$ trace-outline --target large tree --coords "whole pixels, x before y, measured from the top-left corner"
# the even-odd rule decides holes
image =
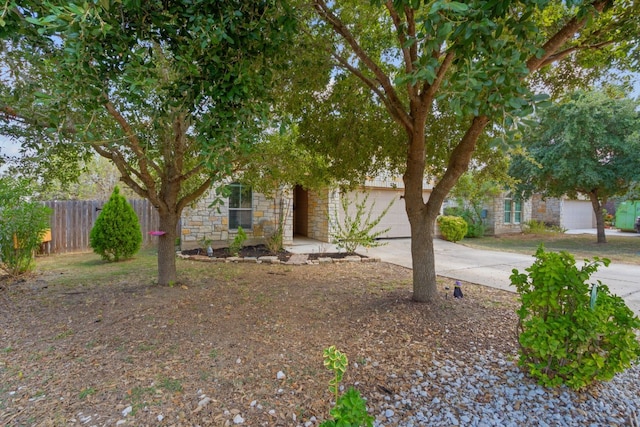
[[[405,136],[394,139],[382,138],[378,148],[370,140],[359,150],[357,144],[350,145],[344,156],[359,157],[376,156],[380,147],[382,154],[402,152],[404,159],[400,169],[403,174],[407,215],[411,226],[413,270],[413,300],[430,302],[437,294],[433,245],[434,225],[444,200],[461,175],[466,171],[475,152],[494,150],[495,155],[501,155],[499,147],[491,145],[497,133],[510,130],[518,119],[531,113],[542,96],[535,95],[530,88],[533,81],[538,87],[560,81],[569,83],[597,75],[600,69],[613,64],[624,68],[637,57],[638,5],[635,1],[547,1],[477,0],[464,3],[446,0],[424,2],[416,0],[374,0],[370,2],[309,0],[315,14],[307,31],[323,42],[318,49],[324,49],[331,58],[326,89],[315,94],[317,99],[326,99],[334,83],[346,79],[357,79],[365,104],[385,109],[388,120],[380,121],[386,125],[390,122]],[[425,178],[434,184],[428,201],[422,200]],[[352,134],[359,131],[357,118],[345,131]],[[326,116],[332,119],[340,115],[339,109],[329,109]],[[568,67],[557,66],[563,61],[571,61]]]
[[[121,180],[140,196],[150,200],[158,210],[162,234],[158,247],[158,284],[168,284],[176,281],[175,253],[176,229],[182,210],[209,189],[213,182],[228,177],[237,165],[237,155],[250,149],[265,102],[265,95],[272,76],[271,69],[292,30],[290,12],[281,0],[241,1],[150,1],[21,1],[20,5],[10,2],[3,13],[3,55],[10,61],[0,96],[3,132],[15,135],[23,145],[39,153],[81,151],[88,147],[115,164],[121,175]]]
[[[522,144],[525,149],[524,153],[514,157],[510,167],[510,174],[519,181],[519,193],[526,197],[537,192],[549,197],[576,196],[580,193],[590,199],[596,219],[598,243],[606,243],[603,209],[609,197],[625,194],[634,182],[640,181],[640,124],[639,103],[609,92],[598,91],[594,92],[579,92],[572,94],[566,102],[561,102],[542,112],[537,120],[538,124],[532,127],[525,133]]]

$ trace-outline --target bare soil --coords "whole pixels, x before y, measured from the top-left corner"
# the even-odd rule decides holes
[[[229,426],[238,415],[250,426],[279,426],[302,425],[313,417],[326,419],[331,398],[326,385],[332,375],[322,366],[322,349],[334,344],[348,355],[351,363],[343,384],[355,385],[372,404],[401,389],[416,368],[428,373],[433,354],[493,348],[506,354],[515,354],[516,295],[463,282],[464,299],[453,299],[453,281],[441,279],[439,299],[429,305],[411,302],[411,270],[384,263],[348,263],[295,266],[237,263],[200,263],[190,260],[179,260],[180,271],[199,271],[176,287],[158,287],[131,274],[108,280],[59,282],[60,272],[41,273],[24,280],[0,279],[0,426],[114,426],[119,420],[124,425],[147,426]],[[279,371],[285,374],[285,379],[276,379]]]

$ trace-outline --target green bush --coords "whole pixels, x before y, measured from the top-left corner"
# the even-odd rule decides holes
[[[444,209],[444,214],[447,215],[458,216],[463,218],[467,224],[467,231],[464,237],[469,238],[483,237],[486,230],[486,226],[480,214],[474,210],[457,207],[453,208]]]
[[[97,254],[101,255],[102,259],[111,262],[130,258],[140,249],[142,241],[142,236],[138,218],[134,210],[124,197],[119,192],[119,188],[116,186],[108,201],[103,207],[90,233],[90,245]]]
[[[462,239],[466,234],[468,230],[468,226],[466,221],[462,217],[454,216],[440,216],[437,220],[438,225],[440,229],[442,235],[444,239],[452,242],[456,242]]]
[[[38,202],[26,200],[29,192],[25,183],[3,178],[0,182],[0,268],[12,276],[16,276],[30,271],[34,266],[34,254],[39,248],[44,234],[49,227],[49,217],[51,213],[50,209]]]
[[[640,347],[635,332],[640,326],[640,321],[618,296],[610,294],[607,286],[599,282],[591,286],[586,282],[601,264],[608,266],[609,260],[596,258],[592,261],[586,260],[584,266],[578,269],[573,256],[566,252],[546,252],[542,245],[537,250],[535,263],[525,270],[530,274],[521,274],[515,268],[510,278],[520,295],[521,306],[518,311],[519,321],[520,365],[526,368],[532,376],[545,386],[556,386],[564,384],[577,390],[599,380],[611,380],[615,374],[624,370],[640,358]]]

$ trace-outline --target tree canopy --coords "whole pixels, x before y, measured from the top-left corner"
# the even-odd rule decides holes
[[[503,146],[494,144],[495,139],[512,130],[520,119],[532,113],[547,96],[536,93],[536,88],[588,83],[613,65],[622,69],[637,65],[639,23],[637,2],[601,0],[592,1],[482,0],[467,2],[440,0],[425,2],[410,0],[374,0],[370,2],[310,0],[308,4],[316,11],[307,28],[330,58],[325,81],[330,82],[353,76],[362,94],[362,111],[386,111],[387,116],[379,122],[393,126],[396,138],[355,138],[347,150],[337,147],[344,154],[374,158],[378,152],[403,154],[400,171],[403,175],[406,207],[411,226],[414,300],[429,301],[437,296],[432,238],[435,220],[448,193],[468,167],[474,155],[481,152],[496,156],[503,155]],[[429,201],[423,201],[425,172],[433,183]],[[357,115],[350,118],[349,136],[368,129],[358,127]],[[332,85],[327,85],[317,96],[327,97]],[[339,115],[341,110],[326,109],[328,116]],[[362,143],[373,139],[379,145]]]
[[[526,196],[539,192],[548,197],[561,197],[565,195],[574,198],[580,195],[587,196],[591,201],[597,221],[598,242],[605,243],[603,208],[610,197],[625,194],[633,183],[640,181],[640,122],[639,103],[623,97],[619,94],[604,91],[586,92],[580,91],[573,94],[564,102],[560,102],[540,113],[537,124],[526,132],[522,142],[525,152],[513,158],[509,173],[520,182],[516,185],[521,195]]]
[[[9,2],[5,8],[2,27],[3,53],[10,62],[0,90],[0,108],[4,132],[19,138],[23,145],[43,154],[82,152],[88,148],[113,161],[121,175],[121,180],[140,196],[149,199],[158,210],[163,234],[159,244],[159,283],[165,284],[176,281],[174,250],[177,222],[183,209],[210,188],[212,182],[229,176],[237,166],[237,157],[249,150],[260,127],[260,119],[268,107],[265,100],[279,54],[294,29],[287,4],[280,0],[211,2],[207,1],[87,1]]]

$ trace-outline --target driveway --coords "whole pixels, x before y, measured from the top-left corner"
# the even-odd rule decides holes
[[[435,238],[434,242],[436,273],[441,276],[511,291],[516,291],[510,284],[509,276],[514,268],[522,272],[534,262],[534,256],[469,248],[463,245],[450,242]],[[599,280],[608,286],[612,293],[620,295],[634,312],[640,316],[640,265],[632,265],[611,263],[608,267],[602,267],[592,277],[593,281]],[[410,252],[410,239],[395,239],[387,241],[387,245],[369,249],[361,252],[365,255],[378,257],[383,261],[404,266],[408,268],[412,267]]]

